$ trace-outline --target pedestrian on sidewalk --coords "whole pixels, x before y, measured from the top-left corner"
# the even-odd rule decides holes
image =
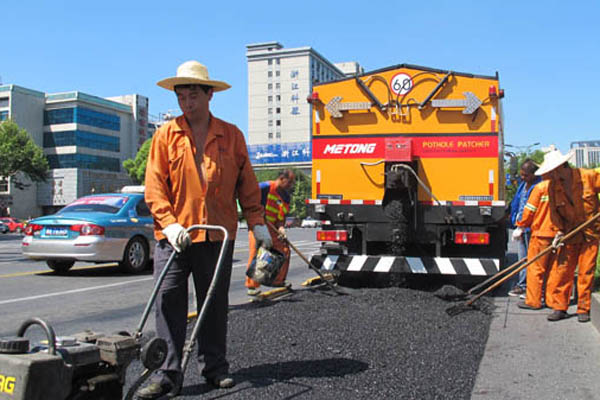
[[[555,225],[550,215],[550,209],[548,193],[549,181],[545,180],[538,184],[533,188],[523,211],[522,218],[516,221],[517,226],[522,229],[530,228],[531,236],[528,248],[527,259],[531,260],[537,256],[541,251],[551,246],[554,238],[559,233],[559,227]],[[545,298],[546,303],[552,303],[551,295],[547,290],[544,296],[544,287],[551,267],[554,254],[548,253],[533,262],[527,267],[526,282],[526,295],[524,300],[517,303],[518,308],[533,310],[538,310],[543,307]]]
[[[276,230],[269,226],[268,228],[273,244],[273,248],[284,255],[285,261],[281,268],[272,285],[278,287],[291,286],[286,280],[287,274],[289,269],[290,255],[290,249],[287,243],[282,238],[286,236],[285,225],[285,220],[290,208],[291,193],[295,183],[295,175],[293,171],[289,169],[285,169],[280,171],[277,178],[272,181],[264,181],[259,184],[261,195],[261,203],[264,207],[265,211],[265,220],[275,227]],[[259,246],[253,232],[249,230],[249,257],[247,265],[247,270],[250,268],[252,261],[255,257]],[[246,276],[245,284],[249,296],[255,296],[260,294],[260,284]]]
[[[572,168],[567,161],[574,155],[572,151],[565,155],[561,154],[559,150],[553,150],[545,155],[544,161],[535,174],[549,180],[548,192],[551,217],[560,229],[554,241],[554,246],[564,234],[574,229],[585,222],[600,210],[600,202],[598,196],[600,192],[600,173],[590,169]],[[555,311],[547,317],[551,321],[557,321],[568,317],[567,311],[572,291],[575,270],[578,266],[577,290],[578,294],[577,314],[579,322],[590,322],[590,311],[591,295],[598,252],[598,242],[600,238],[600,220],[596,221],[574,236],[559,249],[548,279],[547,292],[552,294],[553,303],[548,305]]]
[[[228,89],[230,85],[224,82],[209,79],[207,68],[196,61],[188,61],[178,67],[176,76],[162,80],[157,85],[174,92],[183,114],[161,126],[153,136],[147,162],[145,182],[145,198],[154,218],[154,234],[157,241],[154,257],[154,280],[159,277],[172,253],[178,252],[160,287],[156,300],[156,335],[165,340],[168,347],[167,357],[146,386],[137,391],[138,398],[153,399],[165,396],[173,397],[180,391],[182,382],[181,363],[186,334],[188,306],[188,276],[192,273],[198,310],[204,303],[222,245],[226,246],[220,278],[198,337],[198,362],[202,374],[210,385],[219,388],[231,388],[235,383],[229,373],[226,351],[228,300],[234,242],[237,229],[237,197],[249,227],[258,241],[270,247],[271,238],[265,225],[258,186],[248,155],[244,136],[237,127],[213,116],[208,107],[215,92]],[[226,244],[220,231],[195,230],[189,233],[184,228],[197,224],[220,225],[228,231],[229,239]]]
[[[512,239],[517,242],[517,252],[519,260],[527,257],[528,248],[531,236],[531,231],[530,227],[516,227],[517,223],[522,217],[524,208],[534,186],[540,182],[541,178],[535,175],[538,166],[534,161],[528,158],[521,165],[519,174],[521,181],[510,205],[511,212],[510,217],[512,229],[513,227]],[[517,283],[508,294],[510,296],[520,296],[525,297],[526,289],[526,280],[527,268],[523,268],[519,273]]]

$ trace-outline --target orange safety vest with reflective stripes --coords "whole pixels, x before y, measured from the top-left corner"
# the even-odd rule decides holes
[[[286,214],[289,212],[289,203],[286,202],[279,193],[276,185],[275,181],[271,181],[270,184],[269,191],[267,195],[265,207],[265,219],[277,227],[283,226],[285,219]]]

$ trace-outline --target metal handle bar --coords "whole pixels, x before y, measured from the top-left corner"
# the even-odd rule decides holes
[[[158,278],[142,316],[134,335],[134,338],[139,339],[142,335],[142,331],[148,318],[149,314],[157,296],[161,285],[174,259],[177,255],[177,251],[173,251]],[[224,235],[223,244],[220,251],[215,271],[207,295],[206,299],[209,300],[216,285],[216,278],[218,277],[222,264],[222,260],[229,235],[226,229],[222,226],[197,224],[191,226],[186,229],[187,234],[196,229],[215,230],[220,230]],[[198,317],[199,321],[205,313],[206,304],[209,301],[205,301],[202,307],[202,310]]]

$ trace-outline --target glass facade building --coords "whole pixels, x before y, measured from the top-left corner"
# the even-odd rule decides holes
[[[110,98],[104,98],[76,91],[49,94],[13,85],[0,85],[0,121],[9,118],[30,134],[34,142],[44,150],[50,169],[47,182],[34,183],[25,191],[14,190],[8,181],[6,193],[0,195],[0,215],[10,215],[19,218],[27,218],[52,213],[78,198],[91,193],[112,192],[133,183],[123,167],[123,160],[134,158],[142,144],[151,136],[148,120],[148,98],[138,95],[127,95]]]

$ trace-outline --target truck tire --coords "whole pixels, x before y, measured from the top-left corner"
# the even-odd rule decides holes
[[[70,270],[70,268],[74,265],[74,261],[70,260],[47,260],[46,262],[49,268],[58,273],[65,273]]]
[[[120,267],[124,272],[136,274],[145,270],[148,266],[149,254],[149,247],[145,240],[139,236],[135,236],[129,241],[124,252],[123,259],[119,264]]]

